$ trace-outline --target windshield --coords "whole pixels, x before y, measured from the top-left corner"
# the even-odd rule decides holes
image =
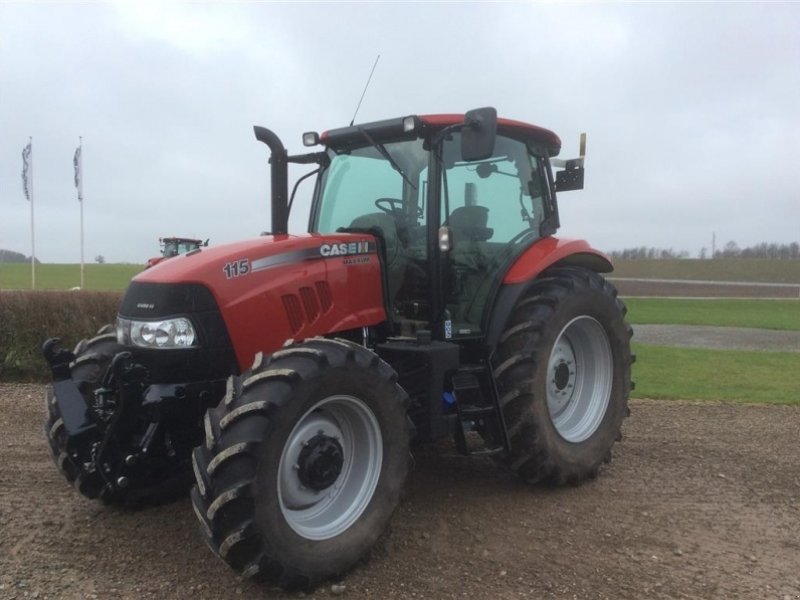
[[[178,253],[181,254],[190,252],[198,247],[198,242],[194,241],[184,241],[179,243],[178,248]]]
[[[322,187],[320,205],[311,231],[332,232],[341,227],[352,227],[354,222],[361,217],[381,213],[407,218],[406,226],[420,223],[419,215],[422,211],[419,195],[427,171],[428,153],[423,147],[422,139],[383,144],[380,148],[370,145],[340,154],[331,153],[331,163],[322,176],[321,183]],[[400,168],[399,172],[382,153],[382,148]]]
[[[189,252],[199,247],[199,242],[184,240],[182,241],[172,240],[164,243],[163,256],[168,257],[172,257]]]

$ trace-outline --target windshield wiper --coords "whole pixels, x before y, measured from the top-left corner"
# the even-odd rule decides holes
[[[358,130],[373,147],[387,160],[395,171],[399,173],[406,183],[408,183],[414,190],[418,189],[406,175],[387,150],[383,144],[374,141],[368,133],[362,127],[357,126]]]

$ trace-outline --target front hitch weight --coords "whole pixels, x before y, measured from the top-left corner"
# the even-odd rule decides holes
[[[60,347],[61,341],[58,337],[47,339],[42,346],[42,353],[52,372],[53,378],[52,389],[68,439],[68,448],[73,449],[86,447],[90,442],[96,427],[93,416],[87,406],[84,398],[71,376],[70,364],[76,358],[73,353]]]

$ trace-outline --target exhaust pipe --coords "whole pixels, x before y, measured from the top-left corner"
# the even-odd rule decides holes
[[[279,137],[269,129],[259,126],[254,126],[255,138],[269,147],[271,152],[270,162],[271,166],[271,234],[288,234],[288,170],[287,153]]]

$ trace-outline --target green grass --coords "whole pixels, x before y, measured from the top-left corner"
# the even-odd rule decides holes
[[[711,300],[643,298],[624,299],[628,309],[627,318],[631,324],[671,324],[746,327],[779,330],[800,330],[800,300],[715,299]]]
[[[800,260],[742,259],[723,259],[709,260],[687,259],[675,260],[615,260],[613,277],[684,279],[720,281],[735,281],[777,283],[800,283]]]
[[[123,264],[85,264],[85,290],[123,290],[127,285],[132,277],[143,270],[143,265]],[[45,290],[66,290],[80,285],[80,264],[36,264],[36,289]],[[0,263],[0,290],[31,289],[31,264],[15,263]]]
[[[633,371],[633,377],[636,383],[635,397],[662,399],[689,399],[800,405],[800,353],[753,352],[745,351],[676,348],[634,344],[633,349],[637,356]]]
[[[686,399],[789,404],[800,404],[800,353],[760,352],[668,347],[634,344],[633,348],[638,360],[634,366],[635,396],[660,399]],[[625,299],[629,311],[627,317],[632,324],[672,324],[749,327],[779,330],[800,330],[800,300],[765,300],[731,299],[698,300],[647,298]]]

